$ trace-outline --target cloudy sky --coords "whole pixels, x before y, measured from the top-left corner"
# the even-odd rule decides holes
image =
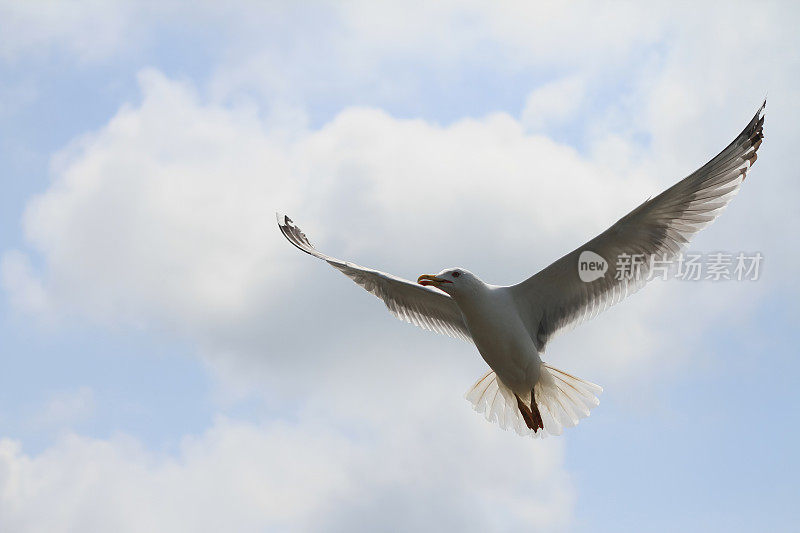
[[[791,2],[657,7],[632,4],[498,2],[241,2],[150,5],[127,1],[37,2],[1,0],[0,10],[0,531],[511,531],[795,531],[800,468],[797,247],[800,62],[800,12]],[[760,159],[728,211],[692,243],[693,252],[763,253],[759,281],[658,282],[547,347],[546,361],[606,387],[593,416],[560,437],[534,441],[501,431],[473,413],[461,395],[486,368],[474,347],[397,322],[377,300],[331,269],[288,246],[274,225],[275,210],[289,212],[323,251],[407,277],[463,265],[491,283],[516,283],[598,233],[633,207],[703,164],[742,129],[766,95],[769,101]]]

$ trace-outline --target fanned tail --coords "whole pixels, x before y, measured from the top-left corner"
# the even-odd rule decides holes
[[[542,363],[540,377],[535,387],[535,400],[540,412],[544,428],[535,431],[529,428],[518,404],[517,396],[498,379],[494,371],[490,370],[475,383],[465,395],[466,399],[471,402],[475,410],[491,422],[497,423],[502,429],[512,429],[520,435],[543,437],[547,434],[560,435],[565,427],[575,426],[581,418],[588,417],[591,409],[599,404],[598,394],[602,393],[602,387]],[[520,400],[530,403],[530,393],[526,397],[520,396]]]

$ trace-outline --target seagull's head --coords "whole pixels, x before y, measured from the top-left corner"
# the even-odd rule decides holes
[[[472,290],[476,285],[481,283],[479,279],[472,273],[462,268],[448,268],[435,275],[426,274],[419,276],[417,283],[424,286],[432,286],[441,290],[452,296],[454,296]]]

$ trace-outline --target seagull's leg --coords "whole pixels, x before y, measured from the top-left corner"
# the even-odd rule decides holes
[[[517,401],[518,407],[528,428],[529,428],[535,431],[541,426],[537,424],[533,414],[531,410],[515,393],[515,397]],[[537,417],[539,414],[538,407],[536,411]],[[541,418],[539,415],[539,424],[541,424]]]
[[[531,391],[531,404],[530,408],[533,420],[537,428],[544,429],[543,425],[543,421],[537,404],[535,398],[535,384]]]

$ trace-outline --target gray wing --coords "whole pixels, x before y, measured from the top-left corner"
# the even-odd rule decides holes
[[[675,257],[694,234],[712,222],[735,195],[757,157],[756,153],[763,139],[763,129],[765,101],[748,125],[734,141],[714,158],[690,175],[654,198],[648,200],[622,218],[600,235],[555,262],[525,281],[510,288],[531,335],[541,350],[558,331],[574,326],[595,316],[637,290],[647,282],[652,259],[669,260]],[[608,264],[608,269],[602,277],[590,282],[581,281],[578,271],[579,258],[584,251],[591,251],[601,256]],[[634,256],[643,259],[638,276],[630,277],[629,260]]]
[[[384,302],[391,313],[401,320],[418,326],[424,329],[468,341],[472,340],[459,309],[454,301],[446,294],[440,291],[428,288],[392,275],[331,257],[321,253],[312,246],[305,235],[288,216],[277,214],[279,228],[287,240],[302,251],[325,261]]]

